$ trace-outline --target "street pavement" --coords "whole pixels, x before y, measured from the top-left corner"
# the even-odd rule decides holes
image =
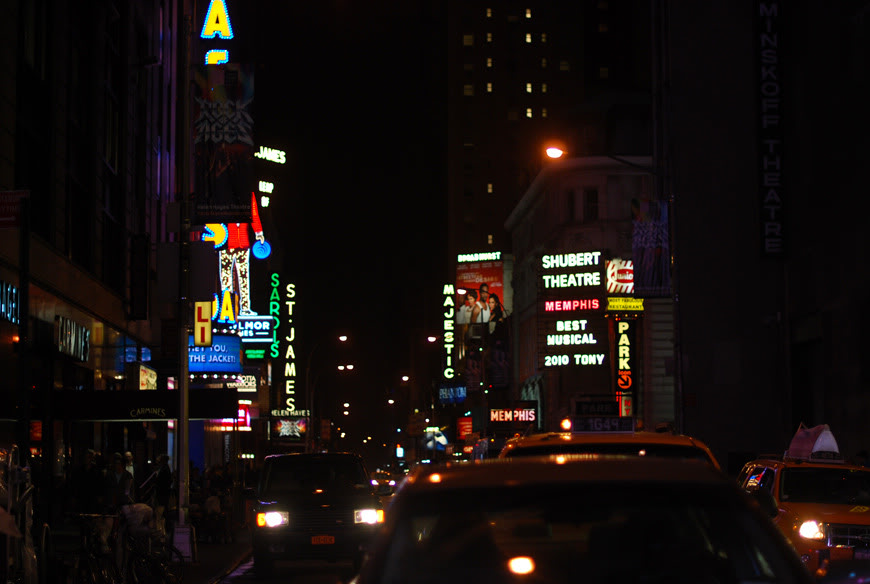
[[[195,548],[191,549],[191,560],[184,565],[183,574],[183,584],[214,584],[218,582],[251,557],[251,535],[248,526],[237,526],[234,530],[233,541],[224,543],[206,540],[198,534]]]

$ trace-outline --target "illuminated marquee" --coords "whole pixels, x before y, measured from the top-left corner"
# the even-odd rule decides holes
[[[633,391],[633,374],[632,370],[633,360],[634,332],[634,321],[630,320],[618,320],[615,322],[616,332],[616,336],[615,340],[616,348],[617,372],[616,379],[616,390],[620,392],[629,392]]]
[[[279,274],[273,273],[271,277],[270,314],[276,317],[275,332],[270,350],[270,355],[283,370],[283,384],[280,399],[283,410],[292,413],[297,411],[297,392],[296,388],[297,378],[295,347],[295,329],[293,318],[296,301],[295,283],[288,283],[282,287]],[[278,330],[282,325],[286,325],[287,329],[283,334],[283,339],[279,340]],[[285,348],[282,355],[280,345],[285,342]]]
[[[490,261],[497,261],[501,259],[501,252],[495,251],[497,252],[486,252],[463,254],[459,254],[457,257],[457,263]]]
[[[597,288],[602,286],[601,269],[601,251],[585,252],[550,255],[542,256],[541,265],[544,270],[555,270],[567,268],[571,270],[564,273],[543,273],[542,278],[544,289],[591,288]],[[594,271],[576,269],[576,268],[594,267]]]
[[[0,318],[15,324],[19,324],[19,293],[17,287],[4,281],[0,281]]]
[[[254,157],[270,161],[279,164],[285,164],[286,160],[286,153],[281,150],[260,146],[259,150],[254,153]]]
[[[532,422],[536,421],[536,410],[533,408],[515,408],[511,409],[499,408],[490,409],[490,422]]]
[[[561,312],[580,311],[599,310],[601,306],[599,299],[591,299],[554,300],[544,301],[544,312]]]
[[[634,281],[633,264],[632,260],[625,260],[617,258],[606,261],[606,289],[609,294],[621,294],[632,295],[634,292]]]
[[[605,280],[603,274],[604,261],[600,251],[579,252],[543,255],[541,259],[541,295],[538,348],[540,367],[586,367],[601,369],[607,366],[608,329],[604,313]]]
[[[55,345],[59,352],[74,358],[79,361],[86,362],[89,360],[89,350],[90,330],[83,326],[67,318],[60,316],[55,316]]]
[[[453,364],[454,334],[455,312],[455,290],[453,284],[445,284],[442,293],[444,298],[443,305],[444,310],[443,315],[443,329],[445,358],[444,367],[442,374],[444,379],[453,379],[456,374]]]
[[[213,335],[212,345],[207,347],[195,346],[193,336],[188,335],[189,371],[193,373],[241,373],[242,369],[241,360],[241,339],[236,335]]]
[[[273,343],[275,318],[270,315],[242,315],[238,317],[237,330],[244,344],[269,344]]]
[[[223,40],[229,40],[234,38],[231,22],[229,16],[229,12],[225,0],[210,0],[200,35],[201,39],[208,39],[219,38]],[[205,55],[205,65],[215,65],[229,62],[229,51],[224,49],[213,49],[207,51]]]

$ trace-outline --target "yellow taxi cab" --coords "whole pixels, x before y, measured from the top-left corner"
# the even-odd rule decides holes
[[[627,425],[610,425],[617,430],[582,431],[575,428],[586,426],[564,423],[562,427],[572,427],[570,431],[537,433],[508,439],[499,454],[499,458],[509,458],[555,454],[607,454],[641,456],[651,458],[669,458],[697,460],[707,463],[716,469],[721,470],[720,464],[708,446],[698,438],[669,432],[658,432],[633,430]],[[616,418],[629,420],[631,418]]]
[[[765,456],[744,464],[737,480],[742,487],[762,500],[768,499],[769,512],[774,522],[797,550],[804,564],[814,573],[842,561],[870,559],[870,468],[846,463],[840,453],[838,445],[828,425],[821,425],[810,428],[801,425],[783,456]]]

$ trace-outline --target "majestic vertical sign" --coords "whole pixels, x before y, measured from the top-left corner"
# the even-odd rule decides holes
[[[443,379],[448,380],[452,380],[456,374],[453,364],[454,334],[455,313],[454,288],[453,284],[445,284],[443,288],[443,326],[444,358],[442,374]]]
[[[758,110],[759,203],[761,234],[761,253],[767,257],[781,257],[784,253],[785,237],[783,220],[784,203],[782,163],[783,139],[782,69],[780,65],[781,39],[779,32],[780,14],[780,3],[776,0],[760,0],[757,6]]]

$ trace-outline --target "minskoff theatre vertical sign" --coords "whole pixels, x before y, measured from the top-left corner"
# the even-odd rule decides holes
[[[758,146],[759,168],[759,200],[761,220],[761,252],[764,257],[782,257],[785,245],[783,175],[782,162],[783,140],[782,68],[780,64],[781,46],[782,39],[780,34],[781,6],[778,0],[763,0],[758,3],[757,20],[757,51],[759,80],[758,91]]]

